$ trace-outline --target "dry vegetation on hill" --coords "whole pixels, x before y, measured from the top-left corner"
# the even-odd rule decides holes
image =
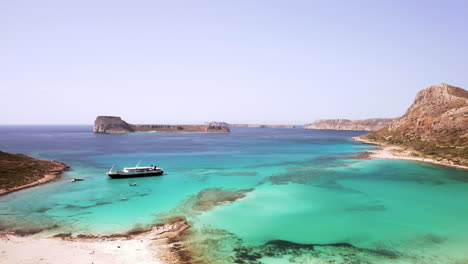
[[[63,171],[68,169],[68,166],[62,163],[55,161],[37,159],[21,154],[12,154],[0,151],[0,194],[8,193],[11,190],[21,189],[22,186],[29,185],[41,180],[47,175],[56,177],[49,177],[51,180],[56,178]],[[46,181],[42,182],[38,182],[38,184],[48,182]]]
[[[415,101],[403,116],[395,120],[388,126],[376,132],[362,136],[361,138],[377,142],[386,143],[412,149],[417,151],[416,155],[423,155],[438,161],[444,160],[457,165],[468,165],[468,93],[466,90],[446,84],[434,85],[418,92]]]

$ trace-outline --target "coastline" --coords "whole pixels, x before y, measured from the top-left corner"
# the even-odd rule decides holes
[[[22,236],[15,235],[13,232],[4,232],[0,233],[0,262],[5,263],[62,263],[65,258],[69,264],[94,263],[111,263],[122,264],[131,263],[154,264],[179,263],[181,259],[176,241],[190,226],[182,216],[171,220],[163,224],[154,225],[150,230],[130,232],[126,234],[117,234],[109,236],[97,236],[79,235],[73,238],[71,234],[59,234],[52,237],[41,237],[36,235]],[[21,251],[17,250],[21,247]]]
[[[357,137],[351,137],[352,140],[366,144],[379,146],[379,148],[375,150],[368,151],[363,155],[358,158],[379,159],[391,159],[406,160],[422,162],[442,166],[460,169],[468,170],[468,166],[458,165],[454,164],[447,160],[435,160],[424,155],[414,150],[410,149],[403,149],[402,147],[393,145],[386,143],[374,141]]]
[[[50,162],[51,162],[55,163],[55,167],[52,169],[46,172],[41,179],[34,181],[30,183],[18,186],[12,187],[13,188],[0,189],[0,196],[8,194],[17,191],[28,188],[47,183],[55,180],[61,177],[61,176],[64,171],[68,171],[70,168],[69,166],[61,162],[51,160]]]

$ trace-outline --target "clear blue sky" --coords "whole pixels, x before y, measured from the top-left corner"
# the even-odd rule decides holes
[[[118,115],[132,123],[197,123],[213,120],[232,122],[279,124],[286,123],[301,124],[324,118],[347,118],[394,117],[403,114],[414,98],[417,91],[430,85],[444,82],[464,88],[468,87],[468,1],[271,1],[240,0],[236,1],[120,1],[116,0],[102,1],[42,1],[0,0],[0,124],[91,124],[97,115]]]

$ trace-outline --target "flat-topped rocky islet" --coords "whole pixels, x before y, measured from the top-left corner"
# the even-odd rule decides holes
[[[174,133],[182,133],[186,132],[199,133],[229,133],[230,131],[229,127],[225,125],[221,122],[213,122],[207,123],[203,125],[176,125],[154,124],[130,124],[121,119],[121,117],[113,116],[98,116],[94,123],[93,133],[98,133],[113,134],[122,133],[145,132]]]

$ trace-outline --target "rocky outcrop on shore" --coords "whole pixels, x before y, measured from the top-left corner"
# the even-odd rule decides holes
[[[293,125],[271,125],[253,124],[231,124],[228,126],[235,127],[239,127],[256,128],[295,128],[295,126]]]
[[[48,182],[54,180],[60,176],[62,172],[67,170],[70,168],[65,164],[57,161],[47,160],[41,160],[33,158],[23,154],[13,154],[0,151],[0,195],[3,195],[12,192]]]
[[[360,120],[336,119],[328,119],[318,120],[313,123],[304,125],[304,129],[314,129],[337,130],[341,130],[364,131],[376,131],[390,124],[394,120],[391,118],[374,118],[370,119]]]
[[[188,132],[203,133],[230,133],[229,127],[225,125],[221,122],[210,122],[203,125],[175,125],[153,124],[130,124],[126,122],[119,117],[115,116],[98,116],[95,121],[94,124],[93,132],[98,133],[106,133],[110,134],[121,133],[144,132],[176,133]]]
[[[420,91],[416,96],[414,102],[403,116],[393,121],[386,127],[376,132],[362,136],[359,138],[378,144],[388,144],[401,147],[400,148],[414,150],[414,156],[423,156],[433,160],[449,164],[468,166],[468,92],[463,89],[443,83],[438,85],[434,85]]]

